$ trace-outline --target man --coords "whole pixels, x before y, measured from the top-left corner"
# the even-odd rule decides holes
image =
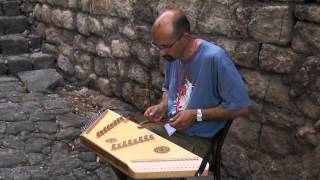
[[[223,49],[215,45],[204,40],[191,38],[190,29],[190,24],[184,13],[179,10],[167,10],[160,15],[153,24],[151,32],[153,40],[152,44],[159,50],[160,58],[167,60],[165,78],[163,86],[163,95],[160,103],[150,107],[144,113],[145,117],[154,122],[161,121],[166,115],[169,119],[169,125],[178,131],[169,131],[173,128],[164,127],[154,128],[152,130],[164,137],[202,157],[205,153],[210,145],[210,138],[214,136],[224,125],[226,120],[242,116],[248,115],[249,111],[250,100],[248,94],[240,76],[233,63]]]
[[[190,24],[184,13],[179,10],[168,10],[163,13],[157,18],[152,27],[152,36],[153,40],[152,45],[158,49],[160,54],[160,58],[167,60],[165,79],[163,86],[163,95],[160,103],[150,107],[145,111],[144,116],[150,120],[156,122],[161,121],[166,115],[169,119],[169,124],[165,128],[162,126],[150,129],[156,133],[194,153],[202,157],[208,149],[210,145],[210,138],[214,136],[224,125],[226,120],[241,116],[247,115],[249,111],[250,100],[241,78],[234,65],[223,49],[204,40],[192,38],[190,32]],[[114,169],[120,180],[127,177],[118,170]],[[177,131],[171,131],[172,129]]]

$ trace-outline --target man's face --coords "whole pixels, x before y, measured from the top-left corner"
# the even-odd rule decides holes
[[[154,38],[154,41],[151,42],[152,46],[156,48],[159,52],[161,58],[165,59],[166,61],[171,62],[178,58],[179,56],[179,42],[183,36],[183,33],[182,35],[172,38],[163,38],[158,40],[158,42],[157,43],[157,38]]]

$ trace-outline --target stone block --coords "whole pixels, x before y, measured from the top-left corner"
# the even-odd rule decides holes
[[[0,59],[0,74],[6,74],[8,71],[8,69],[6,61],[4,59]]]
[[[23,55],[19,55],[21,56],[11,56],[7,57],[8,65],[8,70],[10,74],[16,74],[23,71],[27,71],[32,70],[32,63],[29,56]]]
[[[107,96],[111,96],[113,95],[112,88],[110,80],[109,80],[105,78],[99,78],[97,81],[97,85],[99,89],[103,94]]]
[[[291,45],[292,49],[293,49],[297,52],[301,53],[308,54],[318,53],[320,49],[320,25],[312,23],[307,23],[299,21],[295,25],[294,29],[294,33]]]
[[[278,73],[285,73],[287,74],[292,72],[299,62],[301,56],[293,51],[292,50],[291,48],[285,48],[272,45],[268,44],[263,44],[259,55],[259,65],[263,70],[270,71]]]
[[[295,8],[295,15],[299,20],[304,21],[319,23],[320,23],[320,6],[318,5],[305,4],[303,5],[297,5]]]
[[[41,36],[32,34],[33,35],[29,35],[28,37],[29,41],[29,49],[33,50],[38,49],[42,48],[41,47]]]
[[[263,5],[261,6],[257,6],[252,13],[248,28],[249,30],[249,35],[256,40],[261,42],[272,43],[282,45],[287,45],[290,41],[292,36],[292,32],[294,20],[291,9],[289,5]]]
[[[24,31],[27,27],[28,23],[27,18],[24,16],[4,16],[0,17],[0,24],[2,24],[4,31],[5,34],[13,34],[20,33],[24,32]]]
[[[132,17],[134,8],[134,2],[136,1],[119,0],[110,0],[109,3],[110,4],[109,11],[110,9],[109,14],[112,16],[117,16],[121,18],[126,18],[128,19]]]
[[[111,51],[110,47],[106,45],[103,41],[99,41],[97,44],[96,49],[96,51],[99,56],[106,57],[111,57]]]
[[[219,2],[218,0],[210,1],[206,0],[202,10],[201,11],[198,20],[199,18],[198,26],[199,30],[203,33],[207,33],[222,34],[228,36],[234,36],[236,31],[235,30],[236,25],[235,18],[233,18],[233,14],[235,11],[235,6],[232,6],[232,1],[230,4],[226,3]],[[196,21],[192,23],[197,23],[197,21]]]
[[[130,56],[129,47],[129,46],[126,41],[114,40],[112,40],[111,47],[112,52],[112,56],[119,58],[126,58]]]
[[[35,53],[31,54],[30,58],[31,58],[32,63],[33,67],[33,69],[44,69],[55,68],[56,64],[55,57],[53,55],[47,54],[40,52],[39,53]]]
[[[237,118],[233,123],[229,133],[230,134],[230,138],[234,138],[236,142],[251,148],[254,149],[258,148],[259,142],[259,138],[260,134],[259,134],[261,129],[261,125],[258,123],[247,120],[249,119],[241,118]]]
[[[216,44],[217,44],[224,48],[225,50],[230,56],[234,63],[240,66],[251,68],[256,68],[258,65],[258,55],[260,47],[259,43],[251,41],[242,41],[233,39],[225,38],[219,38],[216,40]]]
[[[294,134],[291,134],[285,131],[278,130],[268,126],[263,126],[261,132],[260,142],[261,148],[265,151],[274,155],[283,156],[285,156],[293,151],[294,151],[294,145],[295,141]]]
[[[65,73],[68,75],[73,75],[74,71],[74,67],[73,65],[68,58],[60,54],[58,57],[57,64],[60,69]]]
[[[271,79],[268,87],[267,92],[265,96],[265,101],[269,102],[279,107],[284,107],[282,108],[290,109],[290,105],[293,105],[290,103],[289,92],[289,87],[283,84],[281,80],[281,77],[279,76],[274,75]]]
[[[74,20],[75,22],[75,16],[73,12],[69,10],[64,10],[56,9],[52,11],[52,18],[51,20],[56,26],[64,28],[71,30],[75,29]]]
[[[145,71],[141,65],[137,64],[134,64],[133,62],[129,68],[128,74],[128,78],[132,80],[134,80],[140,83],[147,85],[149,82],[150,78],[149,74]]]
[[[23,152],[15,151],[11,151],[7,152],[5,151],[1,151],[0,153],[0,157],[2,160],[0,162],[0,168],[4,168],[2,169],[9,168],[13,168],[19,166],[17,165],[21,165],[25,164],[26,165],[28,161]]]
[[[96,57],[98,58],[94,58],[94,72],[99,76],[101,76],[106,77],[107,75],[106,61],[108,61],[108,59],[104,58]]]
[[[151,56],[149,52],[149,47],[146,47],[139,43],[134,43],[132,47],[132,50],[133,52],[141,63],[146,66],[149,67],[153,66],[154,65],[154,61],[151,60]]]
[[[91,11],[89,11],[93,14],[103,15],[107,15],[109,11],[110,5],[110,1],[108,0],[94,0],[90,1],[90,3]]]
[[[20,9],[20,1],[4,1],[3,3],[2,1],[2,6],[4,14],[4,15],[9,16],[16,16],[21,14]]]
[[[76,16],[76,25],[77,29],[81,34],[88,35],[90,34],[89,25],[89,17],[86,15],[82,13],[78,13]]]
[[[58,49],[55,45],[47,43],[43,43],[41,49],[42,52],[45,53],[49,54],[58,55],[59,53]]]
[[[21,80],[25,85],[30,92],[45,92],[52,89],[56,88],[57,86],[62,84],[63,80],[62,76],[54,69],[44,69],[40,70],[28,71],[18,73],[18,75]]]
[[[16,54],[27,53],[28,51],[28,42],[26,38],[16,35],[6,35],[0,37],[0,47],[2,54],[7,55]]]
[[[157,15],[163,12],[164,10],[176,8],[183,10],[190,22],[191,28],[193,30],[195,30],[195,28],[198,22],[196,22],[202,18],[199,18],[199,17],[205,14],[215,13],[214,11],[210,12],[208,12],[210,4],[214,4],[216,5],[218,3],[210,3],[207,1],[202,1],[184,0],[160,0],[156,8]],[[205,7],[203,8],[205,9],[204,11],[200,11],[203,4],[204,4],[207,3]],[[202,22],[201,20],[199,23],[199,25],[201,21]]]
[[[160,90],[162,89],[162,85],[164,81],[164,76],[158,71],[152,71],[151,73],[151,77],[152,81],[151,79],[152,83],[152,86],[156,87],[159,91]]]
[[[249,95],[257,98],[262,99],[264,98],[267,92],[268,86],[269,85],[271,76],[265,73],[260,72],[252,70],[244,69],[240,69],[240,73],[248,89]]]

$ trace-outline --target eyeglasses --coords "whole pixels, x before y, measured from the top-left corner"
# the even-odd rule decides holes
[[[182,33],[174,42],[168,45],[158,45],[153,41],[151,41],[151,45],[158,50],[168,49],[174,46],[175,43],[181,39],[184,34]]]

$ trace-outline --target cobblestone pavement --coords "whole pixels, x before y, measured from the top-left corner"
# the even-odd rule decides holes
[[[76,90],[66,86],[57,92],[53,92],[46,94],[28,93],[16,77],[0,76],[0,171],[0,180],[23,180],[52,179],[56,180],[60,179],[71,180],[75,179],[98,180],[98,179],[111,180],[116,179],[107,163],[103,162],[96,163],[96,155],[82,146],[79,141],[80,127],[97,112],[103,108],[109,108],[107,102],[112,103],[119,107],[129,107],[129,106],[115,99],[109,99],[85,88]],[[98,103],[94,99],[101,99]]]
[[[130,118],[138,114],[131,106],[117,99],[106,97],[95,91],[70,85],[66,85],[53,92],[41,94],[39,93],[28,93],[23,85],[16,77],[10,76],[0,76],[0,164],[0,180],[35,180],[39,179],[70,180],[76,179],[87,180],[112,180],[116,179],[115,175],[107,163],[102,161],[97,162],[97,158],[95,154],[89,151],[80,143],[79,138],[80,130],[84,123],[97,115],[97,112],[116,107],[118,112]]]

